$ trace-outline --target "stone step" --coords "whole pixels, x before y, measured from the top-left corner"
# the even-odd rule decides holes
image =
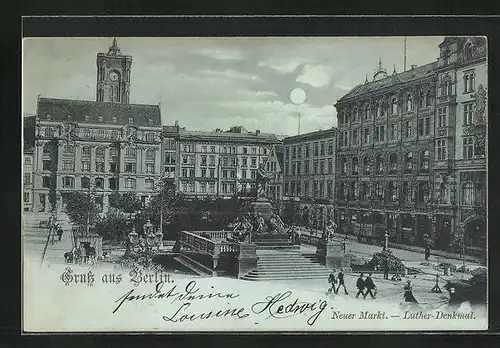
[[[242,280],[253,281],[259,281],[280,280],[284,280],[305,279],[321,279],[325,277],[321,275],[309,275],[305,276],[301,275],[294,276],[296,275],[280,276],[272,276],[266,277],[252,276],[246,275],[241,278]]]

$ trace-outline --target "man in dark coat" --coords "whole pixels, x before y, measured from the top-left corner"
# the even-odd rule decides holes
[[[430,256],[430,248],[428,244],[426,244],[425,247],[425,259],[427,262]]]
[[[327,292],[327,294],[329,294],[333,292],[336,293],[336,289],[335,284],[336,286],[336,280],[334,272],[334,270],[329,274],[328,283],[331,285]]]
[[[364,296],[363,297],[365,296],[364,291],[365,285],[365,281],[363,278],[363,274],[362,272],[357,280],[356,286],[358,290],[358,291],[355,297],[358,298],[360,294]]]
[[[345,295],[348,295],[348,292],[345,285],[344,280],[344,276],[343,269],[341,268],[337,276],[339,285],[338,286],[335,292],[335,293],[339,293],[338,292],[341,286],[343,286],[345,293]]]
[[[371,297],[373,300],[375,297],[374,290],[376,293],[376,287],[371,276],[373,275],[371,273],[366,277],[365,282],[365,286],[367,290],[363,296],[364,300],[369,293]]]

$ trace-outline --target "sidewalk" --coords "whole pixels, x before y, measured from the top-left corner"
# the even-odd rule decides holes
[[[422,247],[406,245],[398,244],[389,242],[389,247],[395,249],[410,251],[416,253],[424,254],[425,249]],[[435,250],[431,249],[430,254],[433,256],[445,258],[449,259],[462,260],[462,255],[460,254],[452,253],[439,250]],[[352,250],[356,252],[356,245],[371,246],[370,244],[361,243],[357,241],[357,237],[353,235],[346,235]],[[323,230],[312,230],[308,228],[300,227],[301,234],[306,234],[312,236],[321,237]],[[480,262],[480,258],[472,256],[465,255],[465,261],[470,262]],[[335,233],[334,237],[338,239],[344,239],[345,235]],[[374,248],[380,249],[381,246],[373,245]]]
[[[55,234],[52,245],[52,236],[50,237],[45,255],[43,259],[42,264],[65,264],[64,253],[72,250],[73,246],[73,238],[72,233],[69,222],[58,220],[64,232],[60,241],[58,240],[58,236]]]

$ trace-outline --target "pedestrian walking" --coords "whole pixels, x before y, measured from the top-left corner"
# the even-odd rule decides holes
[[[430,256],[430,247],[427,243],[426,245],[425,248],[425,259],[427,262]]]
[[[330,285],[329,289],[327,290],[327,294],[331,294],[333,290],[334,295],[335,293],[336,295],[336,286],[335,288],[336,282],[337,282],[335,277],[334,270],[329,274],[328,281],[328,282]]]
[[[358,290],[357,294],[356,294],[355,298],[358,298],[360,294],[363,296],[364,296],[365,282],[365,281],[363,278],[363,274],[362,272],[357,280],[356,286]]]
[[[372,276],[372,273],[369,273],[365,280],[365,285],[366,291],[363,296],[364,299],[366,299],[366,297],[369,293],[371,297],[373,299],[374,299],[376,295],[376,287],[371,276]]]
[[[384,258],[383,263],[384,279],[387,280],[389,279],[389,265],[388,258]]]
[[[63,230],[60,226],[57,231],[58,236],[58,240],[61,241],[63,233]]]
[[[348,295],[348,292],[345,285],[344,280],[344,276],[343,269],[341,268],[337,276],[338,280],[338,286],[335,292],[336,293],[338,294],[338,292],[341,286],[343,286],[345,294],[346,295]]]
[[[406,302],[417,303],[418,303],[413,294],[412,291],[411,281],[407,279],[407,283],[404,287],[404,299]]]

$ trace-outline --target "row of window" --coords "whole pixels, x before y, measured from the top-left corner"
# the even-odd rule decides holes
[[[388,162],[388,166],[386,169],[384,156],[381,154],[376,155],[374,159],[374,168],[373,168],[371,159],[368,155],[363,157],[362,162],[362,167],[361,169],[363,174],[368,175],[372,174],[373,170],[377,174],[383,174],[387,168],[387,174],[396,174],[398,171],[399,159],[396,153],[389,154]],[[425,173],[429,171],[430,151],[424,150],[419,153],[419,171]],[[406,152],[403,157],[403,169],[405,173],[409,173],[413,172],[414,166],[413,152]],[[358,157],[352,157],[349,164],[351,169],[349,174],[354,175],[359,175],[360,171],[360,166]],[[340,167],[342,175],[348,175],[348,161],[346,157],[340,157]]]
[[[326,186],[324,181],[315,180],[311,182],[307,181],[302,182],[300,181],[295,181],[285,182],[284,187],[284,194],[291,196],[300,196],[333,199],[333,180],[326,181]]]
[[[404,98],[402,108],[399,104],[399,101],[397,97],[393,97],[389,103],[381,102],[375,104],[374,108],[370,105],[364,105],[361,109],[355,108],[350,112],[347,110],[338,113],[338,125],[346,124],[350,122],[356,122],[362,119],[365,120],[371,119],[373,115],[373,110],[375,110],[375,117],[380,118],[384,117],[387,115],[395,115],[400,110],[407,112],[413,111],[415,107],[414,102],[414,98],[411,94],[407,94]],[[433,102],[433,97],[430,89],[427,93],[421,92],[418,98],[418,108],[424,108],[432,106]]]
[[[296,161],[291,163],[285,163],[285,175],[310,175],[333,174],[334,170],[334,163],[332,158],[327,160],[325,159],[312,161],[308,160],[304,160],[303,162]]]
[[[333,140],[326,142],[315,142],[312,146],[311,144],[301,145],[293,145],[285,147],[285,159],[287,162],[290,158],[293,160],[297,159],[301,159],[303,155],[307,158],[311,157],[311,146],[313,150],[313,156],[317,157],[318,156],[333,155],[334,147]]]
[[[76,155],[76,145],[63,145],[63,154],[67,157]],[[156,149],[145,149],[145,157],[146,161],[154,161],[155,157]],[[81,157],[91,157],[92,148],[91,146],[83,146],[81,149]],[[137,153],[137,149],[133,147],[127,147],[125,150],[125,157],[136,157]],[[95,147],[95,157],[105,157],[105,148],[101,146]],[[119,157],[119,152],[118,148],[114,147],[109,147],[109,157]],[[52,155],[53,146],[50,144],[45,144],[43,148],[43,154]]]
[[[252,170],[248,171],[243,169],[241,172],[241,179],[251,179],[255,180],[257,176],[257,170]],[[221,170],[221,174],[222,178],[227,179],[237,179],[236,170]],[[215,169],[211,169],[201,168],[201,178],[215,178]],[[182,168],[181,173],[181,177],[195,177],[195,169],[191,168]]]
[[[256,154],[254,155],[260,154],[257,147],[241,147],[241,153],[238,153],[243,155],[250,154]],[[225,145],[221,147],[221,153],[230,154],[237,154],[237,146],[229,146]],[[216,145],[201,145],[201,153],[216,153]],[[183,152],[195,152],[196,148],[194,144],[185,144],[182,146]],[[268,148],[262,148],[262,154],[267,155],[268,153]]]
[[[88,139],[103,139],[118,140],[123,135],[120,130],[114,129],[98,129],[82,128],[84,129],[79,129],[77,133],[78,137]],[[157,135],[152,132],[141,132],[135,134],[139,139],[147,141],[152,142],[157,140]],[[44,127],[42,132],[43,136],[51,138],[56,135],[56,128],[47,126]],[[136,131],[133,129],[129,129],[127,136],[132,132]],[[58,132],[59,136],[63,135],[62,128]],[[103,122],[103,118],[99,116],[99,122]],[[116,123],[116,117],[113,118],[113,123]],[[150,123],[152,124],[152,119]]]
[[[75,188],[75,177],[66,176],[62,178],[62,188]],[[132,178],[125,178],[124,182],[126,189],[136,189],[136,179]],[[82,177],[80,180],[80,187],[84,189],[89,189],[91,186],[91,182],[90,178],[86,177]],[[109,189],[114,190],[119,189],[119,180],[116,178],[111,178],[107,180],[109,184]],[[42,187],[47,188],[51,188],[53,179],[48,176],[44,176],[46,177],[42,177]],[[97,189],[104,189],[104,178],[94,178],[94,187]],[[145,179],[145,189],[155,189],[155,183],[154,179]]]
[[[66,159],[62,161],[62,170],[67,171],[75,171],[75,160],[70,160]],[[124,173],[136,173],[136,162],[124,162]],[[91,161],[81,161],[81,166],[80,170],[83,172],[91,172]],[[119,173],[119,163],[115,162],[109,162],[109,173]],[[101,161],[95,161],[95,172],[105,172],[104,166],[105,162]],[[145,163],[145,173],[155,173],[155,163]],[[52,160],[43,160],[43,170],[53,170]]]
[[[204,194],[204,193],[213,194],[217,193],[217,188],[216,183],[212,182],[199,182],[199,187],[198,191],[196,191],[195,181],[191,181],[187,182],[185,181],[180,183],[180,191],[182,192],[191,193],[198,192]],[[232,194],[236,193],[237,188],[236,183],[232,182],[226,183],[228,182],[222,182],[219,187],[220,193],[225,194]],[[250,183],[249,190],[255,190],[256,186]]]
[[[449,74],[442,77],[441,82],[438,89],[438,96],[440,97],[451,96],[455,95],[455,89],[454,91],[455,82]],[[464,72],[462,88],[463,93],[471,93],[475,91],[475,74],[473,70],[468,71]]]

